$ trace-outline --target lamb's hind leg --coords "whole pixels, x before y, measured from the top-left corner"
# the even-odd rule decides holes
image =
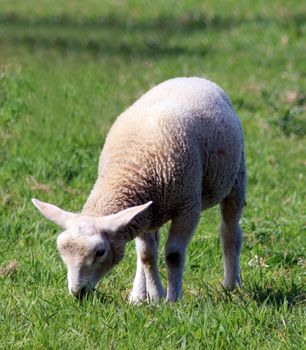
[[[224,280],[223,284],[225,288],[234,289],[235,285],[241,285],[240,276],[240,253],[242,242],[242,231],[240,227],[239,222],[243,208],[245,204],[245,172],[244,163],[242,163],[241,169],[236,182],[231,192],[222,202],[220,206],[221,208],[222,219],[221,228],[221,239],[224,261]]]
[[[132,291],[129,300],[133,303],[137,303],[146,300],[148,296],[150,301],[157,301],[164,296],[163,289],[159,274],[157,261],[158,255],[159,231],[154,232],[145,232],[135,239],[137,255],[137,268]]]
[[[186,214],[178,217],[172,220],[172,223],[170,228],[169,235],[166,245],[166,261],[168,278],[167,293],[167,300],[175,302],[181,297],[182,291],[182,282],[185,260],[186,249],[198,222],[200,214],[200,205],[199,208],[188,210]]]

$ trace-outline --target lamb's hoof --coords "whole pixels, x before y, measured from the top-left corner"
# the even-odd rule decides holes
[[[167,295],[166,300],[167,302],[171,303],[175,303],[181,301],[182,301],[183,297],[182,299],[182,294],[180,293],[181,294]]]
[[[167,298],[166,297],[166,301],[169,303],[175,303],[180,299]]]
[[[148,292],[147,294],[141,293],[131,293],[129,297],[129,303],[138,305],[140,304],[147,303],[156,304],[165,299],[165,294],[163,290],[158,293],[149,294]]]
[[[146,295],[130,294],[129,299],[129,303],[133,305],[138,305],[142,304],[147,301],[147,297]]]
[[[240,289],[241,288],[241,284],[240,279],[239,280],[229,281],[224,280],[223,282],[223,286],[225,290],[226,289],[230,291],[232,291],[236,289]]]
[[[163,299],[164,301],[164,295],[160,296],[148,296],[147,301],[149,302],[147,303],[153,304],[157,304],[161,302]]]

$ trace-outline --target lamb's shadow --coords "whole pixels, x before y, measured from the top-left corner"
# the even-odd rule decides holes
[[[111,295],[104,293],[98,290],[95,290],[91,292],[87,294],[86,294],[81,298],[75,298],[76,302],[80,304],[81,305],[85,304],[89,301],[96,300],[100,303],[106,305],[113,303],[114,299]]]
[[[286,304],[288,308],[304,304],[306,303],[306,291],[304,285],[301,283],[297,283],[293,280],[289,282],[283,280],[281,281],[261,281],[253,281],[248,284],[244,284],[240,290],[236,290],[232,292],[222,287],[220,288],[216,288],[202,281],[202,286],[200,295],[199,295],[201,302],[210,302],[216,305],[223,303],[235,303],[247,305],[251,302],[255,302],[258,306],[269,305],[278,308],[282,307]]]
[[[95,290],[94,293],[94,297],[102,304],[109,304],[113,302],[114,300],[114,299],[111,295],[103,293],[97,290]]]
[[[283,285],[274,285],[270,284],[254,283],[250,286],[246,286],[244,294],[248,300],[253,300],[259,305],[271,305],[278,308],[286,304],[289,308],[298,305],[305,304],[306,300],[306,292],[304,287],[302,284],[298,284],[292,281]]]

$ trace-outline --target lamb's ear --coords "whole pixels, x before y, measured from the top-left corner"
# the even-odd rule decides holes
[[[128,225],[135,216],[145,211],[153,202],[151,201],[145,204],[125,209],[115,214],[107,216],[102,218],[102,225],[104,230],[109,233],[114,233]]]
[[[67,229],[71,223],[78,215],[78,214],[71,213],[63,210],[56,206],[45,202],[39,201],[38,199],[32,198],[32,202],[39,211],[48,219],[52,221],[61,227],[65,229]]]

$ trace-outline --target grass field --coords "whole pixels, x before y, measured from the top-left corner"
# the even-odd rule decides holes
[[[306,188],[305,184],[306,82],[305,66],[306,44],[306,20],[302,1],[192,1],[68,1],[2,0],[0,4],[0,288],[0,349],[288,349],[302,349],[305,339],[305,208]],[[149,88],[171,76],[204,76],[220,84],[230,96],[244,127],[248,173],[248,198],[242,221],[244,243],[241,260],[243,288],[233,293],[225,292],[220,284],[223,272],[219,235],[219,209],[215,208],[204,213],[194,238],[189,247],[184,282],[184,302],[175,304],[131,306],[126,301],[135,270],[135,256],[133,243],[129,244],[125,260],[99,284],[98,292],[83,303],[76,302],[67,292],[65,270],[55,248],[55,239],[60,230],[40,216],[30,202],[31,196],[48,201],[70,210],[80,210],[95,180],[99,155],[107,132],[117,115]],[[161,247],[160,269],[165,283],[165,269]],[[166,234],[165,227],[162,232],[164,242]]]

